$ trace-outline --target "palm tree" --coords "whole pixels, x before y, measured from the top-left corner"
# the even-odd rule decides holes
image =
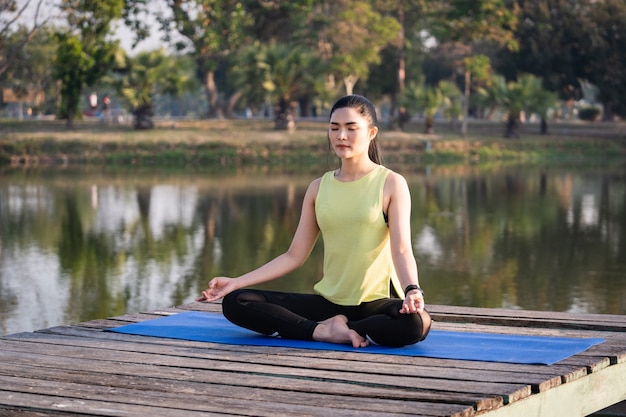
[[[256,44],[243,50],[236,60],[237,64],[233,68],[233,78],[236,88],[240,90],[242,97],[250,103],[258,103],[262,100],[270,100],[275,108],[275,130],[295,130],[295,107],[298,99],[321,92],[324,88],[323,76],[326,72],[326,63],[320,59],[318,55],[304,47],[273,43],[268,45]]]
[[[133,58],[128,57],[126,66],[127,70],[125,74],[118,82],[118,90],[121,98],[130,108],[134,116],[134,127],[137,129],[149,129],[155,126],[152,119],[153,113],[153,102],[156,91],[158,68],[165,61],[165,56],[163,50],[154,50],[156,51],[142,52]]]
[[[434,134],[434,117],[439,110],[444,110],[448,115],[452,116],[458,112],[458,100],[454,100],[459,97],[461,93],[457,86],[453,83],[446,81],[440,81],[436,87],[426,86],[423,85],[419,86],[412,85],[406,89],[406,93],[405,106],[412,110],[416,107],[424,113],[425,122],[424,133],[429,134]]]
[[[558,100],[558,94],[553,92],[541,89],[534,94],[534,98],[528,109],[530,111],[537,114],[541,119],[541,126],[540,131],[542,135],[548,134],[548,127],[547,123],[548,113],[550,109],[554,107]]]
[[[462,102],[463,104],[463,96],[461,91],[455,83],[445,80],[441,80],[438,85],[438,88],[444,98],[442,109],[444,117],[450,120],[454,124],[463,113]]]
[[[492,87],[494,90],[491,95],[495,98],[498,107],[506,112],[506,127],[504,136],[507,138],[519,137],[519,126],[520,116],[522,111],[535,112],[539,113],[545,119],[548,109],[554,102],[556,98],[553,93],[548,93],[542,88],[542,79],[530,74],[524,74],[519,76],[517,81],[508,82],[501,76],[494,76]]]
[[[131,110],[134,116],[134,128],[139,129],[151,129],[154,125],[152,118],[153,114],[155,97],[159,94],[167,94],[178,95],[191,86],[190,77],[188,69],[176,64],[176,57],[166,56],[164,50],[160,49],[152,51],[142,52],[131,58],[126,57],[125,69],[122,76],[117,81],[117,88],[121,98]]]

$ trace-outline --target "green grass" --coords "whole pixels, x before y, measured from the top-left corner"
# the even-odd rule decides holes
[[[0,121],[0,164],[84,164],[181,166],[269,164],[311,164],[329,160],[325,122],[299,122],[297,130],[291,133],[273,130],[273,122],[265,120],[194,120],[175,122],[161,121],[153,130],[139,131],[126,126],[104,125],[97,122],[76,122],[74,129],[68,130],[62,121]],[[420,124],[409,125],[406,131],[392,131],[381,129],[381,144],[386,161],[397,163],[428,163],[432,164],[485,163],[496,161],[536,162],[541,161],[592,159],[623,159],[626,154],[626,139],[624,135],[624,124],[572,124],[567,126],[568,135],[559,134],[542,136],[526,127],[520,139],[504,139],[499,137],[502,128],[501,124],[481,122],[480,127],[469,125],[481,133],[462,138],[456,133],[442,133],[435,135],[420,134]],[[552,130],[562,132],[565,128],[558,126]]]

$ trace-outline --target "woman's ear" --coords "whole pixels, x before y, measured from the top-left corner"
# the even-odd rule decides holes
[[[375,137],[379,130],[377,126],[375,126],[371,128],[369,134],[369,139],[371,140]]]

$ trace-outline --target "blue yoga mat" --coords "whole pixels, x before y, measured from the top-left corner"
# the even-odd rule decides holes
[[[373,345],[363,348],[354,348],[348,345],[311,341],[292,340],[261,335],[230,323],[222,314],[190,311],[138,323],[121,326],[109,330],[120,333],[237,345],[267,346],[396,355],[465,360],[528,364],[541,364],[550,365],[603,342],[602,338],[571,338],[496,334],[431,330],[426,340],[414,345],[397,348],[392,348]]]

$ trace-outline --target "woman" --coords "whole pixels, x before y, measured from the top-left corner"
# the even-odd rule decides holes
[[[288,251],[259,268],[236,278],[218,277],[212,279],[197,301],[213,301],[223,297],[223,313],[231,322],[260,333],[286,338],[351,344],[355,348],[364,347],[372,343],[388,346],[403,346],[423,340],[430,330],[431,319],[424,307],[423,291],[419,288],[417,265],[413,255],[410,234],[410,196],[407,184],[403,177],[381,165],[377,139],[378,130],[375,106],[363,96],[351,95],[339,99],[331,109],[328,136],[330,145],[341,161],[341,168],[327,173],[310,184],[305,194],[300,220]],[[247,289],[246,287],[276,279],[300,267],[308,257],[321,231],[324,243],[324,264],[323,277],[314,287],[316,294],[299,294]],[[401,298],[392,298],[390,294],[399,294]]]

